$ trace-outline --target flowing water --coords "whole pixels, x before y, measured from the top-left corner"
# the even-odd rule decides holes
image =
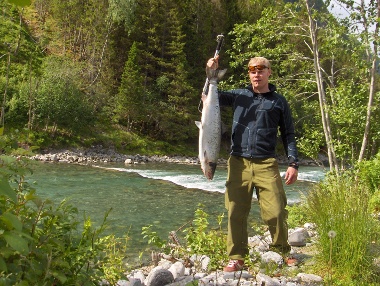
[[[217,216],[225,213],[224,204],[224,184],[226,179],[227,171],[225,166],[220,166],[216,171],[214,180],[209,182],[203,175],[199,166],[195,165],[160,163],[151,163],[126,166],[120,163],[111,163],[99,165],[77,165],[61,163],[38,163],[33,167],[34,173],[27,178],[30,183],[35,182],[35,187],[39,196],[59,202],[67,198],[71,204],[77,207],[80,213],[79,218],[90,217],[95,225],[100,225],[106,212],[112,208],[107,219],[108,231],[121,236],[127,233],[130,238],[129,250],[135,255],[144,249],[147,245],[147,241],[142,238],[141,231],[143,226],[153,225],[153,230],[157,232],[161,238],[166,239],[169,231],[177,230],[194,218],[194,212],[201,203],[205,212],[209,214],[210,224],[216,224]],[[299,182],[285,188],[290,204],[299,201],[300,193],[311,188],[313,184],[323,178],[324,174],[322,169],[315,167],[300,167]],[[254,199],[250,217],[259,218],[259,208],[257,203]],[[286,169],[285,165],[281,170],[282,174]]]

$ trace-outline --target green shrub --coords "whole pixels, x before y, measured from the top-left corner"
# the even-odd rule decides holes
[[[223,215],[218,216],[218,229],[213,229],[209,227],[208,215],[202,208],[200,204],[198,208],[195,212],[194,218],[191,225],[183,230],[184,236],[182,239],[185,242],[174,243],[175,247],[174,248],[172,242],[163,240],[157,236],[156,232],[152,231],[151,226],[143,227],[144,238],[148,239],[148,243],[163,250],[167,253],[171,252],[171,254],[180,256],[181,258],[186,257],[188,258],[194,254],[197,255],[207,255],[210,259],[209,267],[211,271],[219,268],[227,262],[229,258],[226,254],[226,235],[221,228],[223,217]],[[180,240],[178,237],[178,231],[177,233],[172,234],[173,240]],[[173,247],[168,247],[170,245]]]
[[[86,218],[82,229],[77,218],[78,211],[64,200],[57,206],[48,200],[42,200],[36,195],[36,191],[26,182],[25,177],[30,171],[27,160],[19,157],[0,156],[0,285],[97,285],[103,279],[107,280],[111,285],[116,285],[117,281],[123,277],[124,266],[123,261],[126,251],[126,243],[116,238],[112,235],[102,236],[106,225],[107,212],[101,227],[95,228],[92,224],[90,219]]]
[[[192,225],[188,228],[183,231],[187,234],[185,237],[187,242],[186,245],[188,251],[192,254],[201,254],[209,256],[211,260],[209,265],[210,269],[217,269],[228,261],[228,257],[226,254],[226,236],[221,228],[223,217],[222,215],[218,217],[218,229],[210,229],[209,226],[208,215],[202,208],[202,204],[195,212],[195,217]]]
[[[288,218],[287,220],[289,228],[294,228],[299,227],[306,223],[306,222],[310,222],[310,221],[307,216],[307,213],[305,209],[306,207],[303,201],[302,203],[295,204],[291,206],[287,206],[288,214]]]
[[[366,186],[371,192],[372,193],[379,189],[380,187],[380,153],[379,153],[371,160],[366,161],[362,161],[355,167],[358,171],[358,176],[361,182],[366,185]]]

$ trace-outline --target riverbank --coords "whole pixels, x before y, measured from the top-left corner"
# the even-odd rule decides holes
[[[151,285],[156,280],[154,274],[158,269],[162,269],[157,273],[167,273],[166,277],[170,279],[169,269],[179,267],[180,275],[176,274],[175,279],[170,281],[176,285],[185,285],[179,283],[189,283],[189,279],[200,280],[199,285],[226,285],[226,283],[237,283],[238,280],[245,281],[245,285],[256,285],[252,283],[270,283],[268,285],[276,285],[282,281],[286,281],[292,285],[303,285],[304,279],[291,274],[290,272],[302,273],[304,266],[311,256],[308,254],[310,246],[294,247],[296,253],[303,262],[299,265],[291,267],[286,266],[279,256],[266,250],[262,251],[263,259],[270,259],[266,256],[272,256],[270,261],[263,262],[264,269],[243,271],[240,279],[237,273],[229,273],[225,274],[221,271],[217,271],[209,272],[205,270],[197,269],[194,265],[190,267],[181,266],[181,258],[174,262],[164,257],[158,262],[157,268],[154,267],[157,263],[152,261],[152,265],[147,266],[140,269],[136,269],[128,274],[129,281],[122,281],[117,285]],[[153,163],[174,163],[195,165],[199,164],[198,159],[193,157],[179,156],[160,156],[128,155],[120,154],[111,149],[95,148],[85,150],[80,149],[60,150],[46,150],[40,154],[35,155],[32,159],[45,162],[57,162],[90,165],[95,165],[102,163],[146,164]],[[273,265],[278,265],[275,273],[268,273],[265,265]],[[219,159],[219,164],[226,164],[226,159]],[[255,239],[251,238],[252,241],[265,241],[264,238]],[[278,275],[278,277],[269,277],[273,275]],[[200,263],[194,260],[195,265]],[[140,206],[141,210],[147,208]],[[181,268],[184,270],[183,276]],[[126,211],[129,208],[125,207]],[[142,200],[138,205],[144,201]]]
[[[170,156],[164,155],[150,155],[152,156],[136,154],[135,155],[123,154],[117,152],[111,148],[103,148],[103,146],[95,146],[87,149],[77,148],[60,149],[62,150],[49,149],[43,150],[32,157],[31,159],[46,162],[60,162],[71,163],[88,164],[99,163],[122,162],[126,164],[137,164],[153,162],[166,163],[172,163],[191,164],[195,165],[199,164],[199,159],[196,157],[192,157],[180,155],[174,155]],[[321,155],[317,161],[309,159],[301,158],[299,160],[299,166],[327,166],[328,164],[325,158]],[[287,160],[286,156],[278,156],[277,159],[280,165],[287,165]],[[218,158],[218,164],[220,165],[227,164],[227,158]]]

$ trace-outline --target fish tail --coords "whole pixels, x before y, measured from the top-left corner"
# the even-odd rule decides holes
[[[219,70],[221,69],[212,69],[207,67],[206,69],[206,73],[207,77],[210,81],[213,80],[221,80],[222,78],[225,74],[227,70],[228,69]]]

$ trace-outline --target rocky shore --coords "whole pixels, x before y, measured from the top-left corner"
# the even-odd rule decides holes
[[[168,163],[195,164],[199,164],[199,159],[196,157],[180,156],[163,156],[155,155],[149,156],[137,154],[133,155],[126,155],[118,153],[113,149],[108,148],[104,148],[101,146],[95,146],[88,149],[77,149],[55,150],[45,150],[33,156],[31,159],[46,162],[56,162],[73,163],[86,164],[99,163],[122,162],[126,164],[137,164],[153,162]],[[299,164],[305,166],[321,166],[326,165],[326,159],[322,157],[317,161],[300,158]],[[278,160],[280,164],[287,164],[287,160],[285,156],[278,156]],[[218,164],[226,164],[227,160],[219,157]]]
[[[249,265],[244,269],[236,272],[208,271],[208,266],[210,258],[202,254],[194,255],[188,259],[176,258],[170,255],[158,253],[152,253],[152,265],[133,270],[127,274],[128,280],[119,280],[117,285],[130,286],[161,286],[166,285],[175,286],[198,285],[212,286],[233,285],[243,285],[247,286],[251,285],[282,286],[298,286],[303,285],[316,286],[323,285],[323,278],[317,275],[304,272],[304,269],[314,263],[312,253],[313,245],[317,236],[313,224],[305,224],[304,227],[295,229],[289,230],[289,242],[292,247],[291,255],[295,259],[290,263],[285,263],[284,258],[279,254],[270,250],[269,246],[271,242],[270,234],[266,232],[263,236],[258,235],[249,238],[250,256],[252,258]],[[102,285],[109,285],[104,280]]]
[[[31,157],[31,159],[46,162],[55,162],[74,163],[85,164],[100,163],[123,162],[126,164],[138,164],[151,162],[174,163],[195,164],[199,164],[198,158],[194,157],[178,156],[162,156],[154,155],[150,156],[135,154],[137,155],[126,155],[118,153],[112,149],[91,149],[87,150],[74,149],[70,150],[51,150],[42,152]],[[226,160],[221,159],[221,163]]]

